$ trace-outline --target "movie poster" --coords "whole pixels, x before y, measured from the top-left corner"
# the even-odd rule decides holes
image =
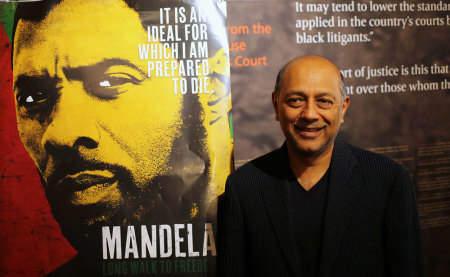
[[[233,145],[228,47],[225,21],[226,11],[225,1],[174,1],[112,0],[98,1],[51,0],[1,4],[1,45],[0,206],[0,276],[93,276],[206,276],[215,274],[217,196],[223,192],[226,178],[232,169]]]

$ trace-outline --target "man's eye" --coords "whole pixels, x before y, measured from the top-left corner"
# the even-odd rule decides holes
[[[58,98],[58,90],[56,89],[50,90],[52,91],[42,90],[38,92],[29,91],[19,92],[16,97],[17,101],[17,105],[19,108],[19,113],[24,116],[38,120],[43,120],[47,118],[50,114]]]
[[[48,95],[41,92],[36,92],[32,93],[26,93],[23,95],[19,95],[18,97],[18,101],[21,106],[28,106],[33,104],[42,103],[46,101],[49,97]]]
[[[292,98],[287,101],[289,102],[299,102],[304,101],[300,98]]]
[[[85,88],[89,94],[104,100],[116,99],[117,96],[125,92],[129,89],[128,85],[136,85],[140,83],[140,80],[133,76],[129,74],[125,73],[113,73],[109,74],[102,74],[99,76],[93,76],[97,78],[92,78],[92,76],[84,82]]]
[[[99,85],[102,87],[110,87],[111,85],[109,81],[107,80],[103,81],[101,81]]]
[[[113,87],[123,85],[128,83],[137,84],[138,80],[134,77],[128,74],[121,73],[119,74],[110,74],[106,76],[105,76],[104,80],[99,81],[99,86],[102,87]]]
[[[25,101],[25,102],[30,103],[35,102],[34,98],[32,96],[28,96]]]
[[[317,105],[321,108],[326,109],[328,109],[332,107],[334,103],[332,100],[326,99],[320,99],[316,100]]]
[[[19,75],[14,85],[14,89],[17,106],[19,109],[19,113],[25,116],[35,118],[35,116],[41,116],[42,119],[49,115],[53,108],[59,97],[59,90],[56,85],[61,81],[57,78],[48,76],[45,72],[43,75],[37,76]]]
[[[288,104],[288,105],[295,106],[300,106],[305,102],[303,98],[291,98],[287,100]]]
[[[118,95],[124,93],[130,88],[129,85],[136,85],[142,82],[135,77],[129,74],[125,73],[111,73],[109,74],[100,74],[96,76],[90,76],[90,78],[86,78],[84,82],[84,87],[87,93],[100,99],[109,100],[116,99]]]

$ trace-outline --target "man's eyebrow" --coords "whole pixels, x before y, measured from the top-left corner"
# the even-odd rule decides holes
[[[306,94],[301,91],[297,90],[293,90],[291,91],[287,91],[286,94],[288,96],[296,95],[305,96]]]
[[[296,95],[301,96],[307,96],[309,95],[303,92],[304,91],[297,90],[294,90],[286,92],[286,96],[292,96]],[[334,93],[330,92],[321,92],[313,95],[315,96],[313,97],[326,97],[324,96],[330,97],[334,99],[336,99]]]
[[[109,67],[114,66],[127,66],[136,70],[145,76],[146,74],[134,64],[127,60],[118,58],[112,58],[110,59],[105,59],[95,64],[83,66],[75,67],[76,68],[69,67],[63,68],[63,72],[68,79],[77,80],[83,80],[87,77],[88,78],[94,74],[99,74],[99,72],[104,73]]]
[[[335,94],[330,92],[321,92],[323,93],[319,93],[314,96],[319,97],[323,97],[325,96],[330,97],[334,99],[336,99]]]
[[[25,89],[35,89],[38,87],[50,87],[55,88],[57,85],[61,80],[61,79],[55,76],[56,77],[51,77],[46,70],[40,74],[31,74],[33,75],[26,74],[22,74],[17,77],[13,85],[13,91],[15,92],[17,88],[19,91]]]

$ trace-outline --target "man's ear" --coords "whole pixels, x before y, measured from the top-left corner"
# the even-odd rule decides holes
[[[344,123],[344,117],[347,110],[350,104],[350,98],[349,96],[345,96],[344,101],[342,106],[341,117],[340,124]]]
[[[275,118],[278,122],[279,121],[278,112],[278,98],[274,91],[272,94],[272,102],[275,114]]]

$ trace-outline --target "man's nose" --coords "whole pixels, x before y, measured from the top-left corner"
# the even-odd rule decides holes
[[[308,121],[313,121],[318,119],[319,118],[319,114],[317,110],[318,108],[315,102],[316,101],[307,101],[304,106],[301,113],[301,118]]]
[[[57,103],[51,115],[51,120],[43,135],[41,143],[45,150],[50,154],[54,151],[60,149],[68,149],[81,150],[78,148],[92,149],[97,147],[99,143],[100,135],[96,120],[92,113],[95,110],[91,102],[82,90],[77,92],[72,90],[63,88],[60,92],[61,93]]]

